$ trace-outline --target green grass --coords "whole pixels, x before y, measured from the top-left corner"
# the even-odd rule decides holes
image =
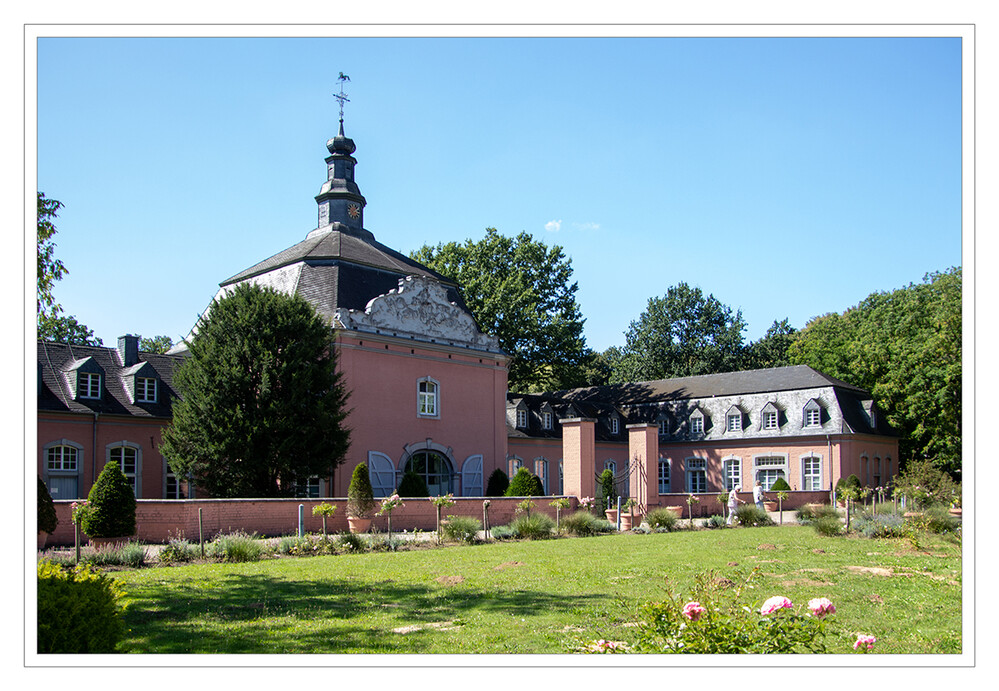
[[[446,547],[440,549],[270,560],[252,563],[189,565],[118,572],[129,598],[125,653],[570,653],[594,639],[635,641],[638,605],[661,598],[664,576],[685,592],[697,572],[711,568],[726,577],[760,568],[757,601],[780,593],[801,604],[813,597],[828,596],[836,605],[840,634],[828,640],[830,649],[849,653],[857,631],[877,636],[877,653],[961,653],[961,548],[953,538],[925,537],[916,552],[908,541],[819,537],[811,527],[787,526],[641,535],[636,534]],[[894,576],[863,570],[888,568]]]

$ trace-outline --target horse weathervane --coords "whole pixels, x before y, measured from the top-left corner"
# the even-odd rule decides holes
[[[340,83],[340,88],[339,93],[335,93],[334,97],[339,103],[339,119],[342,126],[343,121],[343,110],[344,102],[349,102],[349,100],[344,92],[344,82],[350,81],[350,77],[339,71],[338,79]]]

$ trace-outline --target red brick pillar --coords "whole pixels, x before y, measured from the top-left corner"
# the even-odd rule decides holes
[[[595,496],[596,491],[595,468],[595,418],[570,418],[560,420],[562,427],[563,459],[563,494],[579,498]]]
[[[630,473],[629,482],[629,496],[637,500],[642,513],[646,513],[651,502],[658,504],[658,424],[636,424],[627,426],[629,441],[629,455],[630,463],[634,470]]]

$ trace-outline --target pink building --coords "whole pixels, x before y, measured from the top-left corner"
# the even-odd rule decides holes
[[[313,478],[296,489],[302,497],[344,497],[354,466],[367,461],[377,497],[392,493],[406,469],[421,474],[433,494],[482,497],[489,475],[498,467],[511,475],[522,465],[538,475],[547,493],[592,496],[596,476],[608,467],[615,473],[622,494],[640,497],[643,505],[667,504],[686,492],[713,493],[740,483],[748,491],[756,478],[768,486],[781,475],[798,491],[827,492],[840,476],[856,473],[865,485],[885,485],[897,471],[897,438],[878,416],[869,394],[803,366],[532,395],[507,393],[507,357],[493,337],[483,334],[452,281],[378,242],[362,225],[366,202],[354,180],[355,143],[344,135],[342,119],[339,134],[328,141],[327,178],[316,198],[318,223],[303,240],[222,282],[216,300],[246,282],[304,296],[329,323],[350,398],[352,441],[345,463],[331,477]],[[169,423],[173,372],[185,355],[183,342],[165,356],[138,352],[136,336],[123,336],[116,349],[38,343],[38,469],[55,499],[85,497],[105,462],[120,463],[140,499],[184,499],[198,493],[173,476],[158,450],[162,428]]]

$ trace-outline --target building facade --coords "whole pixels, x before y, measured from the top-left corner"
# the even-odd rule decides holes
[[[355,465],[367,461],[376,496],[390,495],[407,469],[420,474],[434,495],[482,496],[490,473],[499,468],[511,475],[524,466],[539,477],[547,493],[584,495],[604,468],[612,469],[625,496],[645,488],[647,504],[663,503],[670,494],[715,492],[759,480],[767,487],[782,476],[798,491],[829,490],[840,476],[855,473],[869,486],[884,485],[897,469],[897,438],[878,415],[869,394],[803,366],[529,395],[507,393],[508,356],[480,329],[453,281],[378,242],[363,224],[366,202],[354,178],[356,144],[344,134],[342,118],[337,136],[327,141],[326,178],[317,197],[317,225],[302,241],[221,282],[216,301],[246,282],[304,296],[328,324],[349,395],[351,443],[345,463],[330,477],[313,478],[295,489],[301,497],[344,497]],[[180,499],[198,493],[172,474],[158,450],[163,427],[170,422],[174,371],[186,355],[183,341],[164,356],[138,352],[138,336],[123,336],[116,349],[38,343],[38,470],[56,500],[85,497],[105,462],[119,462],[139,498]],[[642,454],[655,445],[654,464],[637,464],[633,429],[656,427]]]

